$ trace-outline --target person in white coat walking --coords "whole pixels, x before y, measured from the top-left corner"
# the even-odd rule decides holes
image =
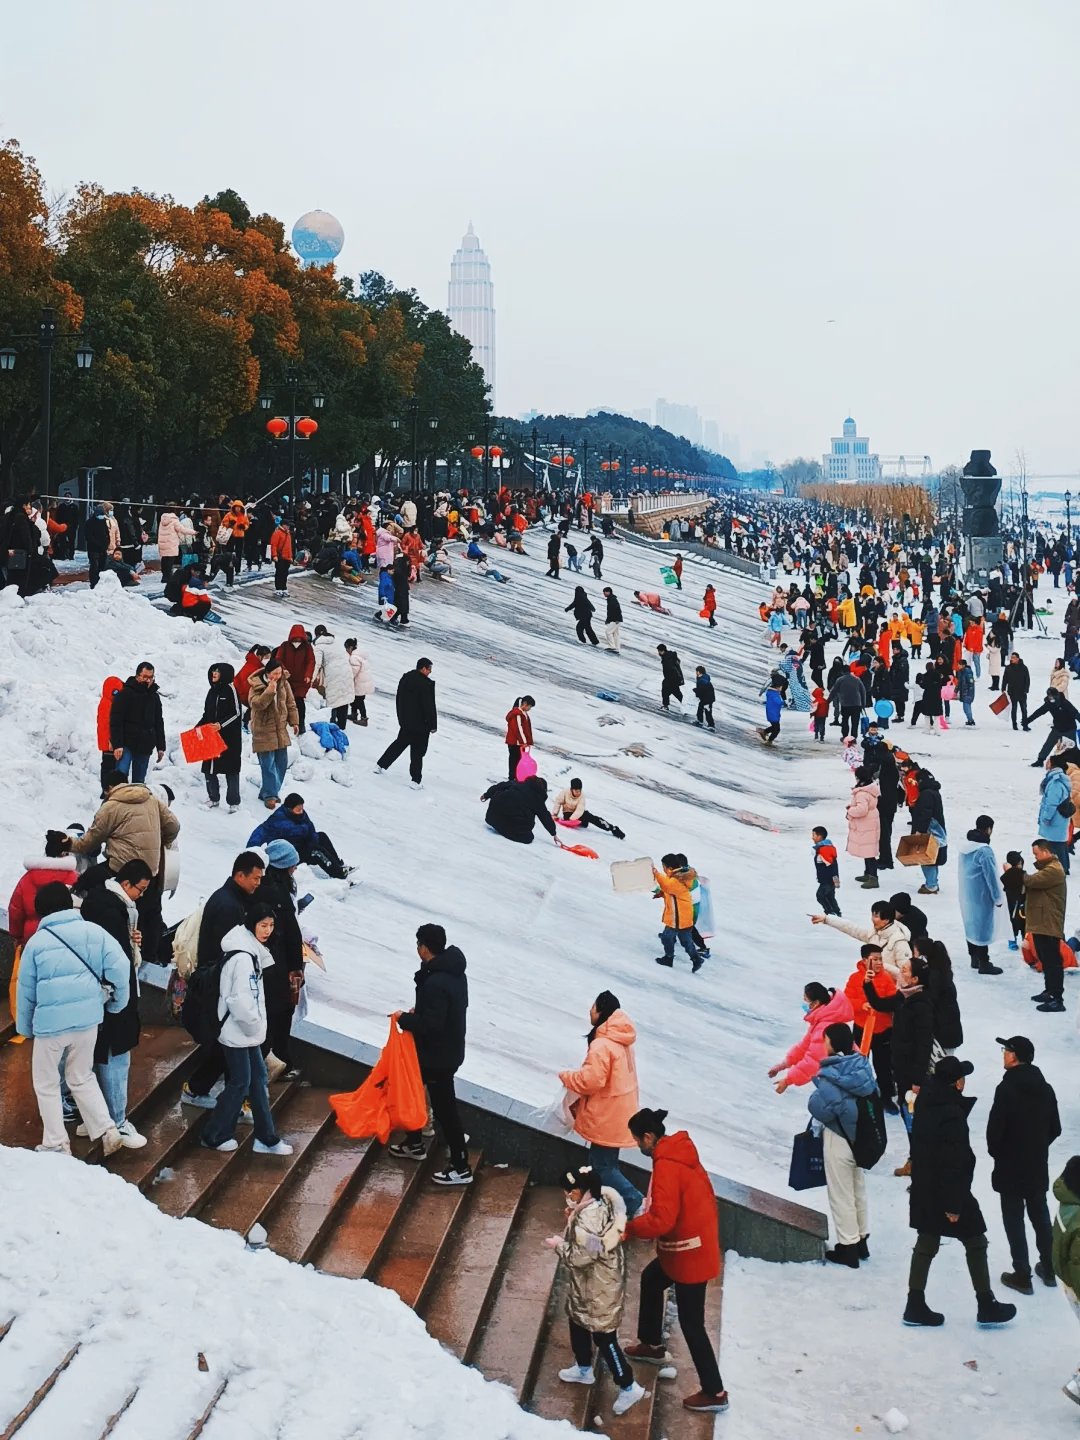
[[[313,684],[326,701],[331,711],[330,720],[342,730],[346,728],[355,693],[353,670],[348,656],[325,626],[320,625],[315,628],[313,641],[316,663]]]
[[[349,718],[362,726],[367,726],[368,720],[366,705],[366,698],[374,693],[374,681],[370,661],[367,655],[358,649],[358,644],[356,638],[348,638],[343,645],[351,668],[353,679],[353,699]]]
[[[268,904],[256,903],[248,908],[244,923],[233,927],[223,938],[217,1018],[221,1023],[219,1038],[225,1065],[225,1084],[199,1138],[203,1146],[224,1152],[239,1148],[234,1132],[246,1097],[249,1101],[254,1121],[254,1151],[259,1154],[290,1155],[293,1148],[278,1137],[269,1103],[267,1070],[261,1048],[268,1032],[262,974],[275,963],[266,945],[274,927],[274,912]]]

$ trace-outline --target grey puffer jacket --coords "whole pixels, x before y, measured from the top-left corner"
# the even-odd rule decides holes
[[[624,1202],[615,1189],[604,1186],[599,1200],[588,1195],[569,1213],[565,1233],[557,1251],[569,1269],[567,1312],[569,1318],[590,1332],[609,1332],[617,1330],[624,1306],[626,1282],[626,1247],[620,1243],[627,1221]]]

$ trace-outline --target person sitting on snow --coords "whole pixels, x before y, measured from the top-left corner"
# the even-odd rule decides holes
[[[264,846],[277,839],[286,840],[295,848],[302,862],[316,865],[333,879],[347,879],[353,868],[344,864],[326,833],[318,830],[306,811],[304,798],[297,793],[292,793],[249,835],[247,846]]]
[[[570,780],[569,788],[560,791],[555,798],[551,812],[554,819],[566,822],[575,821],[583,828],[590,825],[612,834],[619,839],[625,839],[625,834],[621,829],[587,810],[583,790],[583,785],[580,778],[575,777]]]
[[[539,820],[558,845],[559,843],[554,820],[547,810],[547,784],[540,776],[534,775],[523,781],[504,781],[491,786],[480,798],[482,802],[490,802],[485,819],[488,827],[509,840],[525,844],[532,844],[535,820]]]

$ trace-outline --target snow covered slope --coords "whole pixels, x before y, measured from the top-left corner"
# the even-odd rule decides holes
[[[522,1412],[508,1388],[486,1382],[429,1338],[422,1323],[393,1293],[367,1282],[336,1279],[288,1263],[269,1251],[248,1252],[241,1237],[193,1221],[169,1219],[128,1184],[97,1167],[83,1167],[73,1188],[71,1160],[3,1149],[0,1218],[5,1241],[0,1277],[0,1323],[15,1319],[0,1348],[0,1423],[13,1417],[73,1345],[82,1349],[22,1432],[28,1440],[56,1440],[81,1434],[96,1436],[138,1387],[116,1430],[117,1440],[172,1440],[188,1434],[224,1379],[229,1381],[206,1429],[207,1440],[310,1440],[314,1435],[330,1440],[475,1440],[526,1440],[575,1432]]]

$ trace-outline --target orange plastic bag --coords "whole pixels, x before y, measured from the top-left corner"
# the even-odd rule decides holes
[[[199,763],[214,760],[224,753],[228,746],[219,733],[208,726],[198,726],[191,730],[180,733],[180,741],[185,760],[189,763]]]
[[[332,1095],[329,1101],[342,1131],[352,1138],[375,1137],[384,1145],[393,1130],[419,1131],[427,1124],[427,1105],[413,1035],[398,1030],[396,1013],[391,1019],[388,1039],[375,1065],[367,1078],[355,1092]]]

